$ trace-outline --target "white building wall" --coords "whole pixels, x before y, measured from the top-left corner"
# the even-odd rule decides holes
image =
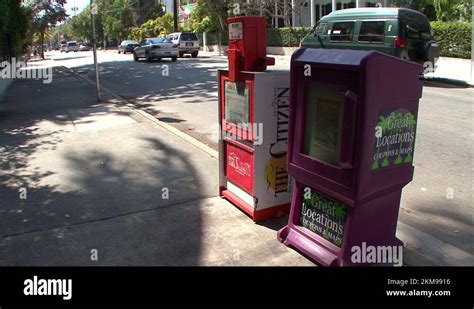
[[[309,27],[311,26],[311,2],[314,2],[315,7],[319,7],[319,10],[316,10],[317,14],[316,18],[320,19],[323,12],[323,6],[329,4],[333,4],[333,0],[292,0],[292,4],[294,4],[296,8],[296,12],[292,14],[294,17],[292,22],[292,26],[296,27],[300,26]],[[383,6],[388,6],[388,0],[337,0],[336,3],[341,3],[344,8],[344,4],[348,4],[352,2],[359,7],[367,7],[367,2],[372,3],[382,3]],[[307,6],[302,6],[300,5],[307,2]]]
[[[168,12],[172,14],[173,12],[173,0],[161,0],[161,2],[165,5],[165,9],[167,13]]]

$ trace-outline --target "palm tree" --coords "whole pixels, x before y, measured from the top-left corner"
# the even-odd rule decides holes
[[[335,215],[336,219],[340,221],[345,219],[346,217],[346,208],[343,206],[339,204],[336,204],[336,206]]]
[[[412,113],[408,113],[408,124],[411,131],[415,131],[413,130],[416,125],[416,120],[413,114]],[[414,139],[410,141],[410,148],[413,150],[409,152],[404,161],[404,163],[410,163],[413,161],[413,157],[412,154],[414,150],[412,147],[413,147]]]
[[[398,155],[394,163],[396,164],[400,164],[404,161],[403,160],[401,152],[403,144],[403,142],[400,142],[399,145]],[[398,122],[403,120],[403,114],[400,112],[399,112],[396,114]],[[405,129],[400,127],[397,129],[397,133],[402,134]]]
[[[327,240],[329,241],[329,231],[327,227],[326,227],[323,232],[323,237]]]
[[[388,155],[387,157],[386,155],[382,163],[382,167],[386,167],[390,165],[390,163],[388,159]],[[391,117],[396,120],[397,116],[394,112],[392,112],[389,117]],[[390,148],[390,143],[387,143],[387,147],[386,152],[389,152]],[[386,128],[388,131],[388,121],[387,124]]]

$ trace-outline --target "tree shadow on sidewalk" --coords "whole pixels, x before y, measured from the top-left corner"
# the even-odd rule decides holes
[[[28,114],[29,105],[15,107],[15,116],[11,115],[0,123],[0,151],[3,159],[0,174],[0,265],[66,266],[71,265],[198,265],[201,247],[202,227],[199,200],[211,196],[207,171],[199,167],[202,154],[188,150],[194,146],[175,144],[175,137],[162,136],[165,131],[142,124],[115,128],[116,132],[76,132],[66,124],[69,120],[66,115],[47,109],[46,116],[38,106],[38,113]],[[93,249],[98,251],[98,261],[90,259]],[[14,100],[10,97],[6,104],[12,104]],[[17,91],[21,91],[22,83],[19,83]],[[190,201],[197,202],[182,205]]]

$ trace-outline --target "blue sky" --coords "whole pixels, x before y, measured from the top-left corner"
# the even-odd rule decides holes
[[[77,7],[78,9],[79,10],[75,13],[77,14],[81,12],[90,2],[90,0],[68,0],[65,6],[66,9],[68,14],[72,17],[74,14],[74,12],[72,10],[73,7]]]

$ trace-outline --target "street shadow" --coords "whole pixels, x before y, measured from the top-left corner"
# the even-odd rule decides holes
[[[286,214],[279,217],[265,220],[257,223],[258,224],[269,229],[276,231],[280,230],[282,228],[288,224],[289,216],[290,215]]]
[[[181,123],[185,121],[180,119],[169,117],[159,117],[158,119],[163,122],[168,123]]]
[[[2,160],[0,175],[0,265],[11,266],[187,266],[198,265],[201,248],[202,226],[199,200],[209,197],[207,191],[208,181],[202,178],[196,169],[196,157],[191,158],[171,141],[162,137],[155,131],[144,131],[138,125],[136,135],[130,133],[131,127],[116,128],[118,136],[114,140],[108,132],[75,132],[71,127],[69,118],[46,102],[58,98],[46,96],[38,102],[30,99],[28,104],[21,102],[25,84],[33,83],[32,88],[38,87],[45,93],[44,85],[37,81],[16,81],[7,95],[5,103],[8,112],[0,121],[0,151]],[[62,76],[62,80],[58,80],[59,97],[70,95],[71,90],[88,93],[86,84],[80,86],[68,76]],[[92,114],[78,112],[74,115],[78,122]],[[99,258],[95,261],[91,257],[92,250],[97,250]],[[36,105],[36,113],[29,113],[31,105]],[[73,102],[68,107],[84,107]],[[104,113],[100,109],[96,116]]]
[[[438,79],[422,78],[420,79],[425,87],[441,88],[446,89],[466,89],[471,87],[470,85],[462,81],[456,82],[448,80]]]
[[[224,67],[228,64],[222,60],[217,67],[215,64],[217,61],[210,58],[200,58],[181,58],[176,62],[152,62],[114,61],[101,63],[101,75],[108,88],[112,90],[119,95],[134,103],[139,107],[146,108],[155,103],[170,100],[178,100],[182,103],[191,104],[212,101],[217,101],[216,93],[218,89],[217,78],[217,68]],[[88,65],[75,68],[73,70],[80,72],[90,78],[94,78],[93,65]]]
[[[73,60],[89,57],[85,55],[79,55],[81,56],[67,57],[56,57],[51,59],[54,61],[58,61]]]

